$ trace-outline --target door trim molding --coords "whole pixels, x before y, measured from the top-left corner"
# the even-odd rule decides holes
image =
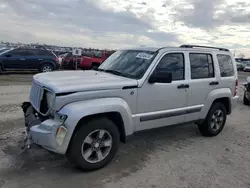
[[[194,106],[175,109],[167,110],[152,112],[143,113],[137,114],[132,115],[133,119],[134,117],[138,117],[140,118],[140,122],[149,121],[158,119],[162,119],[166,118],[173,117],[181,115],[189,114],[193,113],[200,112],[204,106],[205,105],[198,105]]]

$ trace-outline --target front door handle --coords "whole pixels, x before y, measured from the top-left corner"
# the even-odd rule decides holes
[[[212,81],[214,82],[210,82],[209,85],[219,85],[219,82],[217,81]]]
[[[20,60],[27,60],[24,58],[20,58]]]
[[[182,85],[178,85],[177,88],[180,89],[184,89],[189,88],[189,85],[187,84],[180,84]]]

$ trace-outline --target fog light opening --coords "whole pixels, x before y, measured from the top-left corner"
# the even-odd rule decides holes
[[[67,131],[66,127],[62,126],[61,126],[57,129],[56,136],[56,141],[58,145],[62,145],[63,142],[66,135]]]

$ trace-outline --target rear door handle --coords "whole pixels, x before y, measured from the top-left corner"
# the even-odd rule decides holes
[[[214,82],[210,82],[209,85],[219,85],[219,82],[217,81],[212,81]]]
[[[189,85],[187,84],[180,84],[182,85],[178,85],[177,88],[180,89],[184,89],[189,88]]]
[[[37,59],[41,61],[44,59]]]
[[[24,58],[20,58],[20,60],[27,60]]]

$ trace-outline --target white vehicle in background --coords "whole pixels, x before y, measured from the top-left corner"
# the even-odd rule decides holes
[[[248,72],[250,72],[250,61],[246,61],[245,63],[244,61],[244,66],[243,71]]]
[[[223,130],[227,117],[232,111],[236,105],[237,101],[238,78],[236,64],[232,55],[228,49],[193,45],[183,45],[175,48],[143,48],[118,50],[102,63],[98,69],[86,71],[62,71],[38,74],[34,76],[31,89],[29,102],[24,102],[22,106],[25,116],[25,124],[28,133],[27,146],[31,142],[53,152],[66,155],[71,163],[85,170],[95,170],[108,164],[114,157],[118,149],[120,141],[125,143],[127,138],[139,131],[178,124],[194,122],[203,136],[216,136]]]

